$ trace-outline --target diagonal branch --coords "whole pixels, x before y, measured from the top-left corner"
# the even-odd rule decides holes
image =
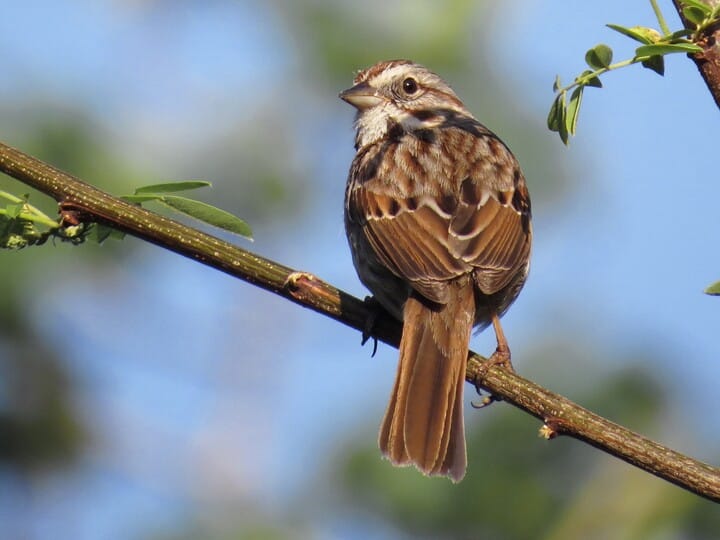
[[[64,210],[73,210],[86,221],[102,222],[136,237],[195,260],[272,292],[358,330],[365,331],[367,322],[373,311],[366,303],[343,292],[308,273],[298,272],[187,226],[116,198],[57,169],[0,142],[0,171],[56,199]],[[502,368],[484,366],[485,358],[471,352],[465,379],[546,423],[540,433],[549,439],[557,435],[566,435],[582,441],[670,482],[710,500],[720,503],[720,470],[674,451],[599,416],[562,397]],[[400,324],[388,317],[380,317],[374,324],[373,336],[397,348],[401,331]]]
[[[703,48],[703,52],[696,54],[687,55],[694,61],[710,92],[717,106],[720,107],[720,24],[715,24],[706,29],[697,44]],[[686,28],[695,28],[695,24],[684,16],[681,0],[673,0],[673,3],[683,23]],[[720,2],[720,0],[703,0],[703,2],[715,8]]]

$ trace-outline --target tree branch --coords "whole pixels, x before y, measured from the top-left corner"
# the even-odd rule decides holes
[[[263,288],[351,327],[364,332],[369,318],[374,312],[366,303],[343,292],[308,273],[298,272],[199,231],[114,197],[26,154],[0,143],[0,171],[56,199],[64,210],[74,210],[84,220],[104,223],[136,237],[190,258]],[[498,366],[486,367],[484,357],[471,352],[469,356],[466,377],[469,382],[485,389],[495,396],[540,419],[545,423],[540,433],[548,439],[561,434],[573,437],[709,500],[720,502],[720,470],[674,451],[599,416],[556,394]],[[397,348],[401,331],[400,323],[382,315],[373,325],[373,336]]]
[[[720,23],[707,28],[696,44],[704,49],[702,53],[687,55],[694,61],[710,92],[717,106],[720,107]],[[681,0],[673,0],[673,3],[683,23],[686,28],[695,28],[695,24],[684,16],[682,11]],[[702,0],[707,4],[714,7],[717,6],[720,0]]]

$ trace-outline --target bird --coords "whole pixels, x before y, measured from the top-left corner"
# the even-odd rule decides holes
[[[463,414],[463,390],[469,344],[473,327],[480,331],[492,323],[498,344],[489,361],[512,369],[511,354],[499,320],[520,293],[529,271],[532,236],[530,196],[520,165],[505,143],[471,114],[451,87],[434,72],[407,59],[383,61],[356,73],[352,86],[338,96],[356,109],[354,154],[345,191],[344,222],[353,262],[360,279],[380,305],[402,324],[397,375],[379,433],[379,446],[383,456],[396,466],[414,466],[426,476],[445,476],[455,483],[462,480],[468,467]]]

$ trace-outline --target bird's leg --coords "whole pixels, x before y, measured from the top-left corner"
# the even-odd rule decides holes
[[[490,358],[487,363],[487,368],[497,365],[502,366],[510,372],[515,372],[511,362],[511,353],[500,322],[498,315],[494,313],[491,320],[496,335],[497,343],[497,348]]]
[[[475,377],[475,385],[478,392],[482,381],[489,369],[495,366],[499,366],[503,367],[509,371],[514,373],[514,369],[511,362],[511,353],[497,314],[493,314],[491,320],[496,335],[497,343],[497,347],[495,351],[488,360],[482,363]],[[498,399],[491,396],[491,401]],[[490,403],[483,403],[480,405],[485,406]]]

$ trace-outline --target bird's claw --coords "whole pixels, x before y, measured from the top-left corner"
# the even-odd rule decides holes
[[[378,340],[373,334],[373,330],[381,309],[382,309],[377,301],[374,297],[368,296],[363,301],[368,308],[369,314],[366,320],[362,333],[361,346],[364,346],[371,338],[373,341],[373,349],[370,357],[374,357],[377,351],[378,345]]]

